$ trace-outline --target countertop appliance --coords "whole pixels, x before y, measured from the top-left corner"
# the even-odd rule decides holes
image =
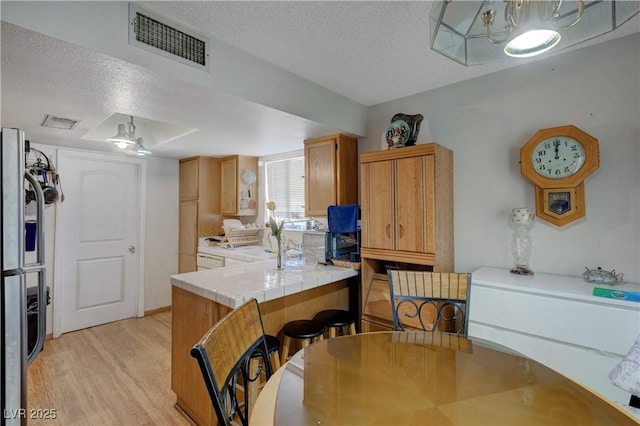
[[[25,172],[25,142],[24,133],[18,129],[2,128],[0,136],[2,184],[1,208],[2,212],[2,245],[0,251],[2,262],[2,280],[0,288],[0,359],[1,425],[27,425],[27,393],[26,368],[42,350],[46,331],[46,293],[44,235],[44,195],[40,185],[34,177]],[[29,183],[36,196],[36,245],[35,250],[36,262],[25,264],[25,179]],[[35,344],[31,352],[27,351],[27,297],[26,278],[27,274],[37,274],[39,307],[38,312],[38,332]]]

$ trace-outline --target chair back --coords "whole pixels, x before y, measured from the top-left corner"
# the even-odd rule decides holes
[[[400,270],[388,270],[388,277],[391,300],[391,304],[395,330],[404,330],[411,329],[416,330],[452,332],[458,334],[466,335],[468,327],[468,316],[471,274],[467,273],[439,273],[424,271]]]
[[[219,320],[191,350],[191,354],[198,362],[210,396],[220,425],[226,425],[237,424],[248,425],[249,413],[249,399],[246,391],[248,383],[259,379],[261,371],[265,369],[267,379],[272,375],[272,369],[267,352],[264,330],[258,304],[255,299],[251,299]],[[260,362],[257,372],[251,372],[249,367],[252,356],[259,358]]]

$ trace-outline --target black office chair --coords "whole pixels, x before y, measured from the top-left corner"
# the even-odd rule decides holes
[[[273,372],[269,359],[263,325],[257,300],[251,299],[228,314],[215,324],[191,350],[191,355],[197,360],[214,407],[219,424],[226,426],[239,422],[243,425],[248,425],[250,411],[252,407],[251,398],[255,398],[250,389],[256,387],[262,371],[265,370],[267,381]]]
[[[394,326],[395,330],[417,330],[450,332],[463,335],[467,335],[468,323],[468,304],[470,293],[471,274],[465,273],[437,273],[425,271],[397,270],[388,270],[388,277]]]

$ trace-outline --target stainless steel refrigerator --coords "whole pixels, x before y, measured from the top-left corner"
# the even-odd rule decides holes
[[[1,149],[2,196],[1,201],[2,221],[1,225],[2,237],[1,255],[2,263],[2,280],[0,288],[0,386],[2,410],[1,425],[26,425],[28,418],[26,375],[27,366],[34,360],[42,349],[46,330],[46,293],[44,235],[44,199],[42,190],[37,180],[29,174],[25,173],[25,162],[26,158],[24,133],[18,129],[2,128],[0,137]],[[36,225],[37,229],[35,263],[25,263],[25,185],[26,181],[36,193]],[[28,354],[27,335],[27,274],[38,274],[38,335],[33,349]]]

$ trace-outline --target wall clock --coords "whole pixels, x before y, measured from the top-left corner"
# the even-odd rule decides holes
[[[598,140],[587,133],[572,125],[539,130],[520,150],[520,163],[522,175],[535,185],[536,213],[538,217],[558,226],[562,226],[585,216],[584,180],[599,168],[599,151]]]

